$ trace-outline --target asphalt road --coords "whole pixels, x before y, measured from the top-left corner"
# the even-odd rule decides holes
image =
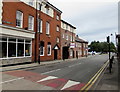
[[[49,90],[81,90],[88,82],[100,69],[108,59],[108,55],[94,55],[96,56],[91,56],[86,58],[82,58],[77,60],[72,60],[68,61],[68,60],[58,63],[50,64],[42,66],[35,67],[23,70],[18,70],[3,72],[2,75],[2,82],[0,82],[0,87],[2,84],[2,89],[4,90]],[[44,91],[40,91],[42,92]]]
[[[87,57],[89,58],[80,59],[68,62],[67,61],[59,63],[48,65],[38,67],[27,70],[25,71],[29,71],[38,73],[44,75],[50,76],[54,76],[60,78],[62,78],[70,80],[79,82],[83,83],[87,83],[95,74],[103,65],[108,59],[108,55],[94,55],[96,56]]]

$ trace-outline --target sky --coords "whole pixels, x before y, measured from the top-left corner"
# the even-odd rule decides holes
[[[110,34],[114,34],[111,36],[111,41],[115,43],[115,32],[118,33],[118,0],[48,0],[48,1],[63,12],[62,15],[62,19],[71,24],[77,28],[76,30],[76,34],[78,35],[83,39],[89,42],[90,45],[90,42],[96,40],[94,41],[99,41],[101,42],[106,41],[106,37],[112,35]]]

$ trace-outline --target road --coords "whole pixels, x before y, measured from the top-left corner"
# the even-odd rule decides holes
[[[108,55],[94,55],[96,56],[92,56],[82,59],[81,59],[70,61],[66,61],[59,63],[42,66],[36,67],[35,68],[18,71],[6,72],[4,74],[3,80],[4,82],[1,84],[4,84],[3,89],[6,89],[5,86],[8,86],[11,90],[15,84],[20,85],[25,85],[26,84],[27,86],[28,87],[23,86],[20,88],[18,89],[23,89],[23,88],[27,90],[28,88],[31,89],[32,89],[32,85],[36,86],[34,88],[34,89],[39,90],[79,90],[85,86],[88,82],[100,69],[105,63],[108,59]],[[14,85],[11,85],[9,81],[8,80],[9,84],[7,83],[3,83],[6,82],[8,76],[16,76],[16,78],[12,78],[12,80],[11,80]],[[27,81],[23,84],[23,82],[22,81]],[[27,84],[26,83],[31,84],[31,85],[27,85]],[[38,84],[40,84],[41,87],[40,88]],[[21,82],[16,82],[19,81]],[[44,88],[43,86],[44,84]],[[17,86],[19,87],[21,86]],[[29,82],[31,83],[28,83]],[[9,87],[10,86],[12,87]],[[17,90],[17,87],[16,88]]]

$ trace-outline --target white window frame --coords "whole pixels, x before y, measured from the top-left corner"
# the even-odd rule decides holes
[[[57,24],[56,31],[59,32],[60,30],[60,28]]]
[[[34,28],[34,17],[30,15],[28,17],[28,30],[32,30],[33,32]],[[32,20],[30,20],[31,17]]]
[[[17,10],[16,13],[16,27],[18,27],[22,28],[23,26],[23,13],[21,11]],[[21,20],[17,19],[17,14],[20,13],[21,13],[21,18],[19,19]],[[17,20],[21,21],[20,26],[17,26]]]
[[[43,55],[41,55],[41,54],[40,52],[40,56],[43,56],[44,56],[45,48],[46,47],[40,46],[43,47]],[[40,51],[41,53],[41,48]]]
[[[47,45],[47,55],[50,56],[51,54],[51,45],[49,45],[51,44]],[[48,55],[48,49],[50,46],[50,53]]]
[[[46,34],[49,35],[50,33],[50,23],[48,22],[46,22]]]
[[[49,10],[50,12],[49,8],[46,8],[46,14],[49,15]]]
[[[14,38],[17,40],[15,42],[9,41],[9,38],[13,38],[11,37],[7,37],[7,41],[6,40],[5,42],[7,42],[7,53],[5,54],[8,55],[4,58],[0,58],[0,61],[2,59],[6,59],[17,58],[21,58],[28,57],[32,57],[32,41],[30,39],[30,43],[25,42],[27,39],[24,39],[24,42],[19,42],[18,41],[19,38]],[[16,43],[16,53],[15,57],[8,57],[9,50],[8,49],[9,46],[8,43],[11,43],[11,42],[14,43]],[[23,43],[24,45],[24,55],[23,56],[19,56],[17,55],[18,53],[18,43]],[[26,44],[30,44],[30,55],[28,56],[25,55],[25,46]],[[0,41],[0,42],[4,42],[4,41],[2,41]]]
[[[65,38],[65,34],[62,34],[62,38]]]
[[[73,56],[73,52],[74,51],[70,50],[70,56]]]
[[[66,35],[66,40],[68,40],[68,35]]]
[[[60,41],[60,40],[57,36],[56,41],[58,44]]]
[[[60,17],[57,13],[56,19],[59,20],[60,20]]]
[[[43,22],[42,19],[38,19],[38,32],[42,33],[43,32],[42,27]]]
[[[71,35],[70,37],[70,41],[72,42],[72,38],[73,39]]]

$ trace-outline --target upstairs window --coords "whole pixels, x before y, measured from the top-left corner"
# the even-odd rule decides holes
[[[57,20],[60,20],[60,18],[58,14],[56,17]]]
[[[28,29],[30,30],[34,30],[34,17],[33,16],[29,16],[28,21]]]
[[[66,36],[63,34],[62,37],[63,38]]]
[[[58,27],[57,25],[56,31],[60,31],[59,25]]]
[[[42,20],[40,19],[38,19],[38,32],[42,33]]]
[[[46,34],[48,34],[49,36],[50,32],[50,26],[49,22],[46,22]]]
[[[73,38],[74,37],[70,36],[70,40],[72,43]]]
[[[49,14],[49,8],[46,8],[46,14]]]
[[[66,35],[66,40],[68,40],[68,35]]]
[[[23,13],[21,11],[17,11],[16,14],[16,25],[17,27],[21,27],[22,29],[23,17]]]

